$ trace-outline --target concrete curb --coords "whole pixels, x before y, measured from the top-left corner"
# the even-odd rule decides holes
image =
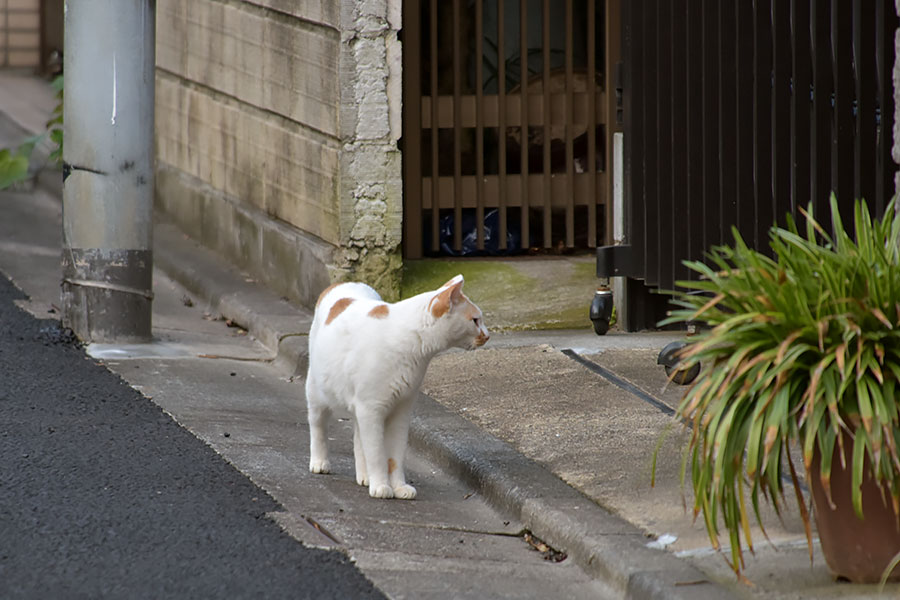
[[[308,363],[307,339],[313,316],[310,311],[290,304],[227,264],[210,250],[198,244],[169,224],[157,223],[154,229],[154,264],[167,275],[210,306],[211,310],[234,322],[249,332],[274,353],[272,358],[281,369],[292,375],[305,373]]]
[[[710,581],[705,574],[667,552],[646,547],[647,540],[641,531],[626,521],[611,514],[544,468],[522,455],[507,444],[424,395],[417,405],[410,429],[410,445],[474,487],[492,504],[516,517],[537,536],[554,547],[566,552],[589,573],[621,590],[627,598],[668,599],[722,598],[731,595],[728,590]]]

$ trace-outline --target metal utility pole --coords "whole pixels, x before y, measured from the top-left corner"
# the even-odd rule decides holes
[[[154,180],[153,160],[155,48],[155,0],[66,0],[65,4],[63,194],[63,280],[62,287],[63,323],[87,342],[127,342],[150,341],[151,335],[152,272],[152,215]]]

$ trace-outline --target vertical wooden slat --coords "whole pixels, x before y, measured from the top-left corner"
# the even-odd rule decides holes
[[[886,205],[895,194],[895,174],[897,169],[892,157],[894,117],[894,90],[892,77],[894,60],[894,37],[898,25],[898,21],[893,2],[886,0],[877,2],[875,19],[877,24],[876,46],[878,89],[879,123],[877,143],[876,167],[876,190],[877,200],[875,205],[879,214],[883,213]]]
[[[530,202],[528,190],[528,176],[529,172],[528,159],[529,150],[528,87],[529,76],[528,69],[528,44],[527,31],[528,27],[527,18],[527,10],[528,0],[520,0],[520,75],[521,135],[520,153],[521,209],[520,223],[521,231],[521,247],[526,250],[530,245],[530,231],[529,216]]]
[[[684,152],[687,160],[687,190],[688,206],[684,217],[688,235],[688,260],[701,260],[706,249],[704,244],[703,191],[703,96],[702,92],[703,76],[702,55],[703,51],[702,20],[703,8],[700,0],[689,0],[687,4],[687,27],[688,33],[686,38],[687,50],[687,138]]]
[[[403,243],[406,258],[417,259],[423,257],[422,220],[422,171],[421,148],[422,141],[421,98],[422,92],[421,71],[421,0],[404,0],[403,9],[403,89],[404,103],[403,122],[404,224]]]
[[[811,167],[813,171],[812,186],[812,193],[815,215],[829,215],[829,197],[832,189],[831,162],[832,95],[833,91],[831,60],[831,19],[829,2],[818,0],[810,4],[813,65],[813,103],[812,152]]]
[[[685,145],[687,141],[688,100],[687,71],[688,66],[687,49],[688,30],[687,17],[687,6],[690,0],[673,0],[671,19],[671,60],[670,64],[671,78],[671,140],[668,150],[672,166],[670,190],[671,200],[671,212],[672,248],[670,260],[673,272],[673,279],[687,279],[689,275],[688,270],[680,263],[689,255],[688,229],[686,225],[689,203],[687,183],[688,159]]]
[[[811,109],[810,90],[812,69],[810,47],[810,0],[791,0],[791,13],[793,46],[792,53],[792,75],[793,87],[791,101],[791,158],[794,169],[791,194],[793,206],[806,208],[811,199],[810,138]]]
[[[656,284],[665,289],[671,289],[674,285],[673,229],[676,225],[675,213],[672,198],[672,106],[672,70],[671,55],[673,39],[672,32],[672,6],[670,2],[662,2],[658,4],[657,55],[657,96],[661,101],[656,102],[657,122],[656,132],[657,138],[653,156],[658,176],[656,232],[649,232],[656,235],[657,239],[659,258],[657,264]]]
[[[553,243],[552,239],[551,182],[551,125],[550,50],[550,0],[543,0],[542,7],[542,55],[543,127],[543,175],[542,179],[543,201],[542,219],[543,223],[543,248],[551,248]]]
[[[722,242],[721,200],[719,176],[719,143],[717,130],[719,103],[718,97],[719,87],[718,54],[718,0],[704,0],[702,24],[703,30],[703,54],[701,59],[703,66],[703,159],[704,245],[705,249]]]
[[[773,34],[772,133],[772,155],[773,177],[772,212],[774,221],[784,225],[786,215],[793,212],[791,201],[791,128],[790,115],[792,47],[791,42],[790,3],[783,0],[774,0],[771,13]]]
[[[755,167],[756,241],[760,249],[766,248],[767,232],[773,221],[774,215],[772,205],[772,30],[770,0],[757,0],[754,13],[755,52],[754,71],[754,119],[755,141],[754,147]]]
[[[596,50],[597,46],[596,31],[596,0],[587,0],[587,41],[586,45],[587,53],[587,80],[588,112],[587,135],[588,150],[587,155],[587,171],[590,175],[589,186],[589,197],[587,206],[588,220],[587,243],[589,247],[597,247],[597,184],[596,151],[597,99],[595,78],[596,74]],[[608,103],[611,97],[612,76],[608,68],[604,72],[604,87]],[[607,230],[607,239],[606,244],[613,244],[611,236]],[[611,157],[607,156],[606,170],[608,174]],[[611,203],[607,196],[606,207],[608,213]],[[607,0],[607,6],[618,0]],[[606,136],[610,136],[610,130],[607,124]],[[607,26],[607,37],[612,27]]]
[[[477,181],[476,190],[476,246],[478,250],[484,250],[484,243],[485,239],[484,228],[484,126],[483,67],[483,0],[475,0],[475,77],[476,111],[476,177]]]
[[[854,133],[853,102],[854,87],[852,33],[852,4],[847,0],[831,0],[832,65],[834,80],[834,97],[832,151],[832,186],[838,199],[841,215],[845,223],[852,223],[852,214],[854,161],[853,156],[854,144],[853,137]]]
[[[497,46],[498,92],[499,105],[498,110],[498,126],[497,130],[498,150],[498,176],[500,184],[500,192],[498,198],[499,236],[499,247],[502,251],[507,249],[507,195],[508,191],[506,174],[507,146],[506,105],[506,74],[505,33],[505,7],[504,0],[497,0],[498,22],[497,28],[498,38]]]
[[[659,128],[656,98],[660,98],[658,91],[658,73],[659,69],[658,40],[659,31],[658,16],[659,6],[651,3],[644,6],[645,10],[643,23],[644,47],[643,63],[644,69],[644,92],[642,96],[644,127],[644,137],[643,146],[645,152],[643,174],[644,181],[643,214],[643,223],[644,267],[647,284],[654,285],[658,284],[659,264],[659,246],[658,242],[659,216],[658,196],[660,187],[658,166],[655,162]]]
[[[453,38],[452,42],[453,54],[453,154],[454,206],[453,248],[457,251],[462,250],[462,176],[461,171],[462,155],[462,133],[461,86],[462,80],[461,57],[461,27],[460,0],[453,0],[452,7],[453,13],[452,20]]]
[[[432,197],[431,220],[431,250],[435,253],[439,248],[439,224],[440,188],[438,184],[439,176],[439,114],[438,107],[439,103],[438,72],[438,27],[437,0],[431,0],[430,5],[429,23],[430,31],[430,72],[431,116],[431,193]]]
[[[853,5],[853,42],[855,61],[856,84],[855,93],[857,106],[854,156],[854,197],[865,199],[871,208],[875,207],[875,179],[871,171],[876,162],[876,127],[875,105],[877,98],[875,47],[875,2],[857,0]]]
[[[623,167],[625,194],[627,210],[627,238],[630,245],[636,276],[640,276],[644,271],[644,226],[645,216],[643,199],[645,194],[643,172],[643,164],[645,152],[644,135],[643,99],[645,95],[644,77],[645,71],[643,42],[646,38],[644,28],[644,0],[631,0],[622,4],[623,22],[622,40],[623,44],[623,113],[624,127],[623,146],[624,162]]]
[[[752,3],[741,0],[733,0],[735,7],[736,56],[734,65],[738,91],[736,98],[736,112],[734,125],[737,141],[736,170],[736,192],[738,200],[737,213],[737,226],[744,240],[753,247],[757,247],[756,232],[754,141],[753,123],[754,99],[752,92],[754,76],[754,52],[753,9]]]
[[[574,173],[574,148],[573,144],[574,130],[573,114],[574,106],[573,39],[573,0],[566,0],[565,11],[565,29],[566,33],[565,48],[566,103],[565,113],[566,117],[565,143],[566,149],[566,194],[567,198],[565,218],[566,236],[565,245],[570,248],[574,247],[574,206],[575,202]],[[590,4],[594,0],[589,0]]]
[[[605,224],[605,244],[613,244],[614,215],[613,210],[613,192],[614,180],[613,173],[614,133],[621,129],[621,125],[618,121],[616,90],[616,75],[621,53],[622,0],[606,0],[604,19],[605,26],[604,39],[605,48],[604,57],[605,64],[604,73],[605,107],[603,128],[605,147],[605,158],[603,162],[605,175],[603,188]],[[596,18],[592,9],[594,4],[592,0],[589,4],[589,18],[592,25]],[[596,130],[596,122],[592,115],[591,131]],[[595,142],[590,140],[592,150]],[[595,44],[590,51],[595,52]],[[597,227],[592,225],[591,232]],[[595,100],[590,106],[595,105]]]
[[[736,176],[737,162],[737,137],[733,129],[737,118],[736,110],[737,82],[735,27],[735,5],[727,0],[720,3],[718,25],[719,119],[717,123],[720,163],[719,175],[721,216],[723,228],[723,241],[732,242],[730,228],[737,224],[737,180]]]

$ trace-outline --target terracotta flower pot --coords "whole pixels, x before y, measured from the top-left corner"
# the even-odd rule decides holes
[[[820,479],[820,454],[816,446],[811,467],[810,480],[819,538],[827,564],[834,575],[858,583],[878,583],[885,568],[900,551],[900,522],[887,493],[884,498],[869,471],[871,467],[867,456],[865,463],[865,473],[861,487],[864,519],[860,521],[854,510],[851,497],[852,450],[854,441],[844,432],[844,450],[847,468],[842,468],[839,453],[839,445],[835,445],[831,474],[831,488],[833,508],[829,503]],[[892,572],[889,581],[900,581],[900,566]]]

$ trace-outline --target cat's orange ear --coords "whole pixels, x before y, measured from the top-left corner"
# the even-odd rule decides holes
[[[437,295],[433,297],[429,304],[429,310],[435,318],[439,318],[448,312],[452,306],[459,303],[463,299],[462,288],[464,281],[462,275],[457,275],[442,286],[438,291]]]

